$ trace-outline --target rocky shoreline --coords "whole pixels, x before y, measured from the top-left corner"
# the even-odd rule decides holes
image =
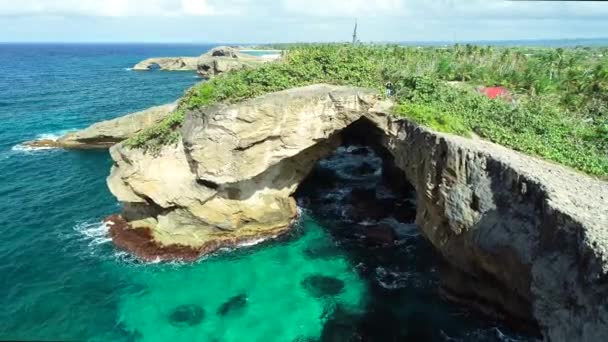
[[[133,66],[132,70],[137,71],[147,71],[157,69],[167,71],[196,71],[202,78],[210,78],[225,72],[246,68],[253,68],[268,62],[272,60],[242,53],[237,49],[225,46],[217,47],[198,57],[162,57],[150,58],[140,62]]]
[[[147,128],[155,125],[161,121],[177,108],[177,102],[154,107],[138,112],[129,114],[114,119],[96,123],[84,129],[75,132],[69,133],[55,140],[45,139],[26,142],[22,145],[33,148],[53,148],[76,149],[107,149],[114,145],[123,141],[143,130]]]
[[[196,247],[178,244],[164,245],[155,240],[152,230],[148,227],[133,228],[121,215],[112,215],[104,220],[104,223],[109,226],[109,234],[114,243],[117,247],[135,254],[141,259],[149,262],[162,261],[171,261],[178,260],[191,262],[199,259],[203,256],[228,248],[232,249],[247,245],[253,245],[263,241],[276,238],[288,232],[290,227],[281,227],[271,231],[261,233],[243,234],[224,234],[200,246]]]

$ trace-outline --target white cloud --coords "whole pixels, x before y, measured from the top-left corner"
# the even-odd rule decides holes
[[[390,16],[401,16],[416,19],[454,18],[499,19],[503,18],[513,20],[531,18],[608,18],[608,2],[537,2],[494,0],[342,0],[282,0],[283,7],[286,13],[293,15],[345,17]]]
[[[219,11],[206,0],[49,0],[0,0],[0,16],[84,16],[107,17],[146,16],[170,17],[177,16],[205,16],[219,14],[226,11]]]
[[[374,1],[366,0],[284,0],[283,5],[284,9],[288,14],[299,15],[324,16],[344,16],[348,17],[359,16],[384,15],[395,15],[402,14],[407,1],[399,0],[376,0]]]
[[[402,17],[409,20],[435,19],[440,18],[447,20],[461,18],[484,19],[501,19],[516,20],[520,19],[593,18],[608,19],[608,2],[537,2],[494,0],[0,0],[0,16],[82,16],[115,17],[135,16],[148,17],[211,16],[232,15],[236,14],[278,17],[341,17],[345,18],[362,17]]]

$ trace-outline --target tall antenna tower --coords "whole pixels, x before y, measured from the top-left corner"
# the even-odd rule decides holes
[[[357,19],[356,18],[353,34],[353,38],[352,43],[354,46],[358,42],[357,31],[358,26],[357,21]]]

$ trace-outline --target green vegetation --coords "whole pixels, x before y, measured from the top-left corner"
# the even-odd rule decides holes
[[[592,48],[561,49],[480,47],[471,45],[442,48],[423,48],[388,46],[305,45],[289,47],[282,63],[266,64],[256,69],[243,70],[222,75],[190,89],[182,101],[178,110],[158,126],[145,131],[126,142],[131,147],[157,148],[161,145],[176,141],[179,136],[175,129],[182,122],[185,112],[220,102],[233,102],[270,92],[317,83],[342,84],[384,89],[384,84],[390,81],[394,87],[395,114],[437,130],[467,136],[471,133],[517,150],[570,166],[591,174],[602,176],[608,176],[608,49]],[[476,86],[502,85],[513,93],[514,101],[499,99],[491,100],[475,91]]]

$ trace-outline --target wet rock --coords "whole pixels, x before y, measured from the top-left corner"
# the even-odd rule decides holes
[[[335,296],[343,292],[345,285],[343,281],[339,279],[332,277],[320,275],[314,275],[308,277],[302,281],[301,285],[314,297],[318,298],[325,297]]]
[[[221,307],[217,310],[217,314],[221,316],[225,316],[234,312],[241,311],[246,307],[248,299],[247,294],[243,293],[235,296],[231,298],[220,306]]]
[[[177,327],[181,327],[194,326],[200,324],[204,318],[205,313],[203,308],[198,305],[193,304],[189,304],[176,307],[171,313],[168,320],[170,324]]]

